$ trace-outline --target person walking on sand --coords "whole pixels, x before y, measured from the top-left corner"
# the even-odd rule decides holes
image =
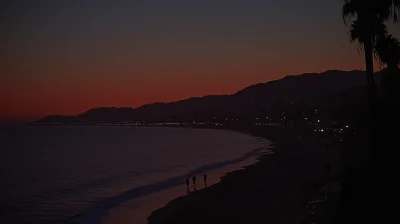
[[[193,185],[193,189],[196,190],[196,178],[195,174],[192,178]]]
[[[187,177],[186,180],[187,191],[189,191],[189,177]]]
[[[207,175],[208,174],[204,173],[204,177],[203,175],[205,187],[207,187]]]

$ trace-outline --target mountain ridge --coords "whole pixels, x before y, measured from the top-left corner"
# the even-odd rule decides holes
[[[248,86],[232,94],[220,95],[206,95],[202,97],[193,97],[171,102],[157,102],[143,105],[137,108],[127,107],[102,107],[90,109],[83,113],[73,116],[51,115],[34,122],[35,124],[56,123],[82,123],[105,122],[113,122],[121,120],[133,120],[140,121],[147,120],[178,119],[182,120],[185,117],[209,117],[224,114],[231,114],[228,116],[242,116],[246,114],[250,114],[257,113],[261,111],[266,112],[273,110],[277,110],[288,102],[309,100],[317,97],[337,94],[353,88],[365,85],[365,72],[358,70],[347,71],[335,70],[328,70],[321,73],[305,73],[298,75],[289,75],[277,80],[273,80],[263,83],[259,83]],[[381,72],[377,72],[378,77]]]

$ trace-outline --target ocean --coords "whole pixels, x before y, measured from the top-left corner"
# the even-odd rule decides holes
[[[269,142],[263,139],[231,131],[180,128],[112,127],[41,127],[19,126],[0,128],[0,162],[1,166],[0,187],[0,223],[96,223],[107,210],[124,202],[182,184],[187,176],[201,175],[205,172],[242,161],[251,157],[257,157],[267,150]]]

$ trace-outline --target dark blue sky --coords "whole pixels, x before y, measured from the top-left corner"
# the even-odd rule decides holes
[[[232,93],[248,85],[279,78],[287,75],[308,72],[320,72],[330,69],[364,69],[363,56],[358,53],[356,45],[350,43],[341,15],[342,0],[289,0],[283,1],[263,0],[132,0],[85,0],[56,1],[52,0],[22,1],[1,2],[1,64],[2,74],[0,78],[1,107],[6,108],[0,116],[37,117],[49,114],[75,114],[92,107],[103,106],[136,106],[156,101],[170,101],[195,96]],[[391,26],[391,31],[400,37],[400,28]]]

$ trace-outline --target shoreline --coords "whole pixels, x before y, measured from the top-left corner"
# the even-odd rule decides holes
[[[115,223],[122,224],[128,223],[143,224],[147,223],[147,218],[151,215],[153,211],[157,210],[167,205],[172,200],[190,195],[202,190],[206,189],[203,182],[201,174],[200,176],[199,174],[197,182],[197,191],[193,191],[193,189],[188,193],[184,182],[177,186],[167,189],[139,198],[126,202],[108,211],[107,215],[104,216],[101,223],[106,224],[111,224]],[[220,182],[223,177],[229,173],[242,169],[257,162],[259,158],[252,157],[243,161],[207,172],[208,180],[207,179],[208,188]],[[190,181],[190,189],[192,187],[191,179]]]
[[[220,178],[228,173],[257,162],[260,157],[266,153],[271,153],[271,142],[267,139],[252,135],[246,132],[240,132],[236,130],[228,129],[209,129],[212,130],[218,130],[222,131],[235,132],[257,138],[261,145],[257,148],[248,151],[238,157],[213,163],[201,165],[193,170],[189,170],[187,174],[172,177],[152,184],[134,188],[122,194],[118,195],[100,201],[96,205],[84,212],[66,220],[67,223],[147,223],[147,219],[153,211],[164,206],[170,201],[178,197],[186,195],[186,187],[184,182],[187,175],[192,176],[193,174],[200,175],[197,179],[198,184],[202,185],[203,180],[202,176],[205,171],[208,176],[208,184],[210,186],[217,183],[222,179]],[[125,216],[125,220],[120,218]],[[198,191],[202,189],[198,187]]]
[[[232,130],[270,140],[273,144],[274,154],[260,157],[256,163],[249,165],[242,169],[228,173],[222,177],[220,182],[206,189],[187,196],[176,198],[163,207],[154,211],[148,219],[148,224],[169,223],[256,223],[261,222],[284,223],[300,223],[305,221],[307,216],[305,206],[309,198],[313,193],[324,175],[323,165],[325,161],[325,151],[321,149],[324,144],[313,135],[302,135],[294,131],[271,129],[261,129],[252,128],[246,129]]]
[[[102,224],[115,224],[113,223],[124,224],[132,223],[139,224],[144,224],[148,223],[148,219],[153,212],[168,205],[168,203],[176,199],[188,196],[209,188],[221,182],[223,178],[231,173],[244,169],[249,166],[258,163],[263,156],[269,155],[274,153],[273,142],[263,137],[254,135],[249,132],[230,129],[209,129],[212,130],[231,131],[258,138],[265,146],[248,152],[243,155],[246,159],[237,158],[227,161],[232,161],[227,164],[217,168],[211,168],[211,170],[207,171],[208,181],[207,179],[208,185],[206,189],[203,184],[202,172],[197,178],[197,182],[199,186],[196,192],[192,190],[188,194],[183,178],[182,178],[182,183],[177,186],[159,191],[136,199],[130,200],[106,211],[106,214],[102,216],[101,221]],[[190,186],[192,186],[192,180],[190,180]],[[238,162],[231,162],[236,160]]]
[[[180,182],[167,189],[163,189],[141,197],[126,199],[112,206],[108,206],[100,213],[92,214],[92,218],[75,220],[71,223],[140,223],[156,224],[161,223],[219,223],[223,222],[234,223],[241,223],[256,222],[260,220],[259,214],[271,212],[272,216],[262,221],[274,221],[278,223],[292,223],[296,221],[305,221],[305,211],[304,207],[309,197],[316,189],[315,184],[322,176],[323,165],[325,150],[321,150],[322,142],[313,134],[306,135],[290,130],[271,128],[242,127],[234,128],[216,129],[237,132],[259,138],[269,142],[269,148],[273,148],[273,154],[252,156],[254,160],[243,164],[239,167],[232,167],[237,163],[227,166],[225,165],[211,172],[206,171],[210,179],[211,175],[218,179],[208,187],[186,195],[186,187],[183,181],[186,177],[178,177]],[[262,201],[255,205],[251,205],[252,201],[245,203],[241,201],[255,192],[259,192],[263,195],[268,193],[279,206],[275,206],[273,202],[269,202],[267,207]],[[286,189],[289,184],[299,187],[295,192],[291,192]],[[285,178],[280,178],[279,174],[281,170],[289,171]],[[278,197],[283,197],[288,200],[289,195],[293,196],[292,200],[284,202]],[[256,214],[246,214],[250,208],[256,209]],[[225,196],[228,191],[232,198],[221,198],[221,194]],[[231,207],[235,205],[246,206],[236,210]],[[262,208],[268,207],[269,211],[259,211],[260,207],[260,203]],[[277,214],[287,214],[282,217],[272,217]],[[279,183],[272,185],[268,184],[269,181]],[[294,163],[294,167],[284,165]],[[203,182],[201,176],[197,183]],[[259,195],[256,195],[256,199],[261,199]],[[285,217],[292,221],[284,221]],[[263,185],[266,189],[259,189]],[[240,220],[246,216],[247,220]],[[210,204],[215,205],[208,209]],[[295,185],[291,184],[293,178]],[[216,210],[215,206],[222,208]]]

